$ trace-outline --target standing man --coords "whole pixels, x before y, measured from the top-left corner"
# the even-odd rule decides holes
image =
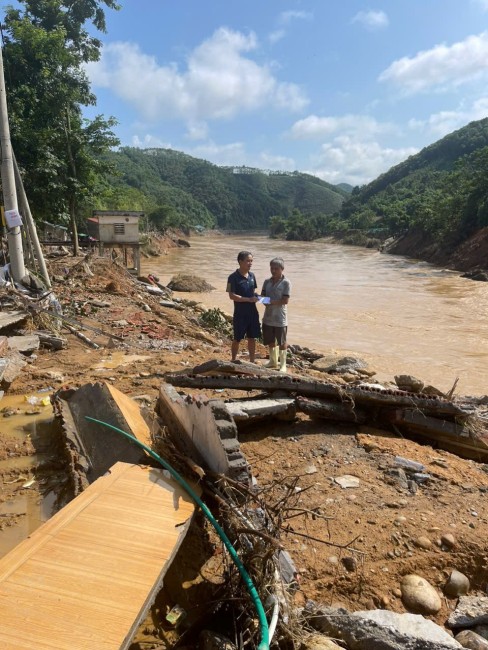
[[[240,251],[237,257],[239,268],[228,277],[227,290],[229,297],[234,303],[233,329],[234,335],[231,348],[232,356],[232,362],[236,360],[240,342],[246,335],[248,344],[249,358],[250,362],[254,363],[255,357],[255,339],[260,337],[261,333],[258,312],[256,305],[259,299],[256,293],[257,287],[256,279],[251,270],[253,259],[252,253],[245,251]]]
[[[270,265],[271,277],[264,282],[261,295],[269,299],[262,302],[266,305],[262,324],[264,344],[269,346],[269,362],[265,367],[278,368],[279,363],[279,372],[286,372],[287,342],[287,305],[289,301],[291,289],[291,283],[284,275],[284,262],[282,258],[278,257],[271,260]]]

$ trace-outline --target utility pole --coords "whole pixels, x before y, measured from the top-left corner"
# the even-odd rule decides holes
[[[2,49],[0,46],[0,131],[1,165],[0,169],[5,210],[6,212],[11,210],[18,211],[12,151],[8,118],[8,114],[5,83],[3,63],[3,56]],[[23,253],[21,232],[20,225],[9,229],[7,236],[10,260],[10,269],[13,281],[18,283],[26,274]]]

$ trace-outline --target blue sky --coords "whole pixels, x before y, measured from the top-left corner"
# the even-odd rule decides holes
[[[488,116],[488,0],[383,0],[369,3],[355,0],[166,0],[122,0],[120,12],[107,11],[107,34],[101,36],[104,44],[101,61],[86,68],[99,101],[95,112],[114,116],[120,121],[116,131],[123,145],[146,147],[169,147],[223,165],[246,165],[269,169],[296,170],[311,173],[331,183],[364,184],[423,147],[471,121]]]

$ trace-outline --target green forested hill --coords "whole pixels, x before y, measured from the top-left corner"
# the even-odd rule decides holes
[[[331,215],[339,209],[345,197],[350,196],[346,191],[307,174],[270,172],[247,168],[225,168],[174,150],[124,148],[110,154],[109,159],[118,172],[109,179],[106,189],[97,203],[99,208],[144,210],[155,225],[199,225],[229,229],[267,229],[271,217],[278,216],[286,218],[296,209],[308,216]]]
[[[340,229],[355,229],[384,238],[415,231],[442,242],[445,247],[454,247],[478,229],[488,224],[488,118],[469,124],[425,148],[363,187],[354,189],[351,197],[343,204],[338,217],[330,226]]]

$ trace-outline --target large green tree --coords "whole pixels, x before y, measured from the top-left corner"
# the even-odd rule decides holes
[[[90,121],[83,118],[83,107],[96,104],[83,65],[100,57],[101,41],[87,31],[90,24],[100,31],[105,31],[104,7],[117,10],[118,6],[113,0],[19,0],[20,8],[7,7],[4,20],[5,53],[4,57],[10,121],[13,148],[20,166],[35,218],[58,222],[70,220],[77,253],[77,221],[93,203],[97,190],[102,185],[100,177],[109,169],[103,154],[119,142],[111,130],[115,123],[114,118],[104,119],[101,115]]]

